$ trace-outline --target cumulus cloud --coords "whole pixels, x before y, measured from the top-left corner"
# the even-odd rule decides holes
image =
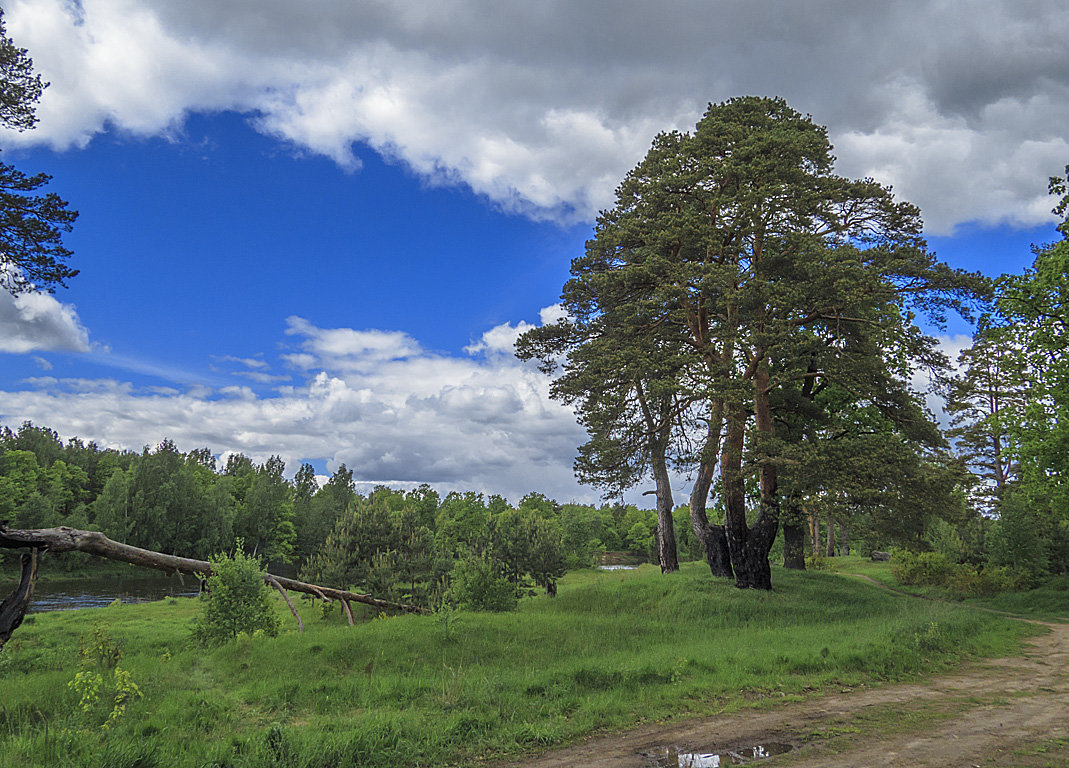
[[[464,348],[465,352],[472,355],[478,354],[495,355],[514,355],[516,342],[521,334],[537,326],[521,321],[514,325],[508,322],[499,325],[483,333],[478,341],[472,343]],[[541,325],[553,325],[568,315],[561,304],[556,304],[542,308],[539,312]]]
[[[480,339],[472,344],[465,347],[465,351],[469,354],[513,354],[517,340],[521,334],[535,327],[523,321],[514,325],[506,322],[495,327],[483,333]]]
[[[657,4],[624,0],[609,14],[597,3],[449,0],[439,3],[323,0],[314,6],[270,0],[194,0],[163,4],[142,0],[13,0],[5,5],[9,30],[52,83],[42,101],[38,131],[2,137],[7,144],[44,141],[58,147],[83,145],[103,130],[176,136],[189,112],[233,109],[246,113],[260,130],[356,170],[353,142],[363,143],[436,183],[466,185],[504,207],[536,217],[587,219],[611,202],[614,185],[642,155],[657,130],[692,127],[706,103],[748,93],[780,95],[830,129],[843,173],[875,176],[921,206],[932,232],[945,233],[964,220],[1031,225],[1050,220],[1044,180],[1065,163],[1069,97],[1069,11],[1060,0],[949,2],[942,0],[782,3],[771,0],[674,0]]]
[[[25,353],[45,351],[87,352],[90,347],[87,331],[80,321],[73,305],[61,303],[48,293],[30,293],[13,296],[6,291],[0,289],[0,352],[13,353]],[[51,366],[40,358],[35,358],[45,363],[44,367]]]
[[[213,389],[138,388],[125,381],[35,377],[24,390],[0,392],[0,421],[18,423],[27,419],[50,426],[66,436],[78,435],[109,447],[137,449],[169,437],[185,450],[207,445],[217,452],[241,451],[259,461],[280,453],[293,471],[302,459],[325,460],[330,470],[345,462],[362,482],[408,486],[427,481],[442,489],[468,489],[505,494],[514,500],[535,489],[563,499],[597,499],[597,491],[577,486],[570,464],[584,436],[571,411],[548,398],[549,379],[509,356],[446,356],[428,352],[408,336],[390,332],[318,327],[303,318],[288,318],[286,333],[307,351],[299,353],[307,373],[298,384],[278,386],[271,394],[259,394],[247,386],[224,386]]]

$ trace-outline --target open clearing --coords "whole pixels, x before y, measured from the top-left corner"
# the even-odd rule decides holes
[[[248,637],[208,650],[190,641],[190,628],[203,607],[199,600],[168,599],[160,602],[33,615],[0,655],[0,766],[186,768],[413,768],[417,766],[649,766],[667,746],[700,753],[783,742],[795,748],[759,766],[971,765],[1065,768],[1069,763],[1065,669],[1069,625],[1039,626],[955,604],[906,596],[834,573],[777,571],[774,592],[739,590],[695,561],[667,579],[652,565],[625,572],[580,571],[567,575],[556,598],[535,595],[511,613],[444,612],[435,616],[368,616],[355,627],[311,601],[296,601],[307,631],[299,633],[280,597],[274,607],[288,622],[277,637]],[[69,684],[79,671],[112,675],[84,649],[121,647],[121,667],[143,692],[113,727],[102,728],[111,711],[110,693],[85,710]],[[1050,590],[1043,617],[1068,615],[1060,583]],[[841,563],[864,572],[859,557]]]
[[[807,768],[860,768],[889,765],[930,766],[1061,768],[1069,765],[1069,624],[1040,622],[1048,631],[1026,640],[1022,656],[974,662],[925,683],[854,689],[800,702],[730,714],[677,723],[653,725],[593,739],[535,758],[509,764],[518,768],[648,768],[671,747],[687,753],[722,753],[736,747],[773,743],[791,743],[797,748],[786,754],[757,761],[755,765]]]

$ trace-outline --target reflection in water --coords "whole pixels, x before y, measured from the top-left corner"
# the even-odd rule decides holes
[[[684,750],[674,747],[666,747],[662,755],[656,759],[655,764],[660,768],[720,768],[724,766],[744,765],[754,760],[785,753],[794,749],[793,745],[784,743],[768,743],[715,752]]]
[[[168,597],[191,597],[199,594],[199,584],[195,577],[185,576],[183,581],[176,577],[160,576],[108,577],[80,580],[39,582],[35,585],[29,613],[107,606],[116,600],[126,603],[135,603],[159,600]],[[0,585],[0,592],[7,592]]]

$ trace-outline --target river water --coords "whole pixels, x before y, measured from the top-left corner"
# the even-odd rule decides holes
[[[168,597],[193,597],[199,593],[199,585],[196,577],[187,575],[180,579],[176,576],[146,574],[135,576],[103,576],[86,579],[40,581],[35,585],[29,613],[107,606],[116,600],[126,603],[135,603],[159,600]],[[16,587],[15,582],[1,581],[0,586],[0,600]]]

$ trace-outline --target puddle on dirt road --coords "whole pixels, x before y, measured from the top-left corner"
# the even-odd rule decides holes
[[[717,752],[669,747],[664,748],[661,752],[647,755],[653,759],[653,765],[659,768],[721,768],[725,766],[747,765],[754,761],[788,752],[795,748],[791,744],[771,742],[763,744],[726,749]]]

